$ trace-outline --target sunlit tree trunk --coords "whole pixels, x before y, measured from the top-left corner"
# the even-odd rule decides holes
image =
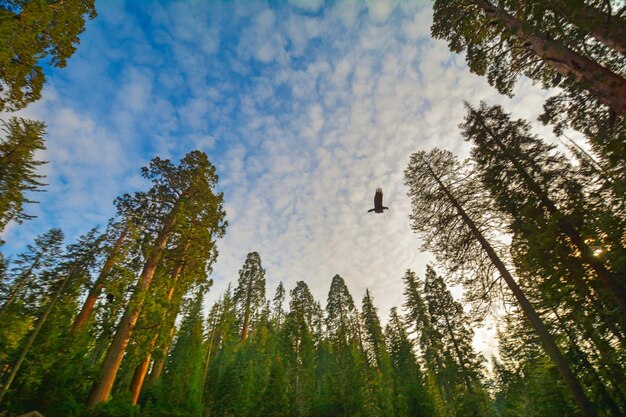
[[[137,402],[148,370],[154,348],[155,347],[159,337],[158,331],[153,337],[150,343],[146,357],[142,361],[135,369],[129,390],[131,395],[134,406]],[[183,268],[184,258],[184,253],[182,257],[171,272],[172,285],[168,292],[166,302],[170,303],[174,294],[180,273]]]
[[[134,293],[123,316],[103,362],[100,375],[93,387],[88,398],[87,405],[91,408],[100,403],[107,401],[127,347],[139,317],[147,291],[151,284],[158,264],[174,225],[178,206],[176,205],[172,210],[150,252],[150,256],[145,264]]]
[[[75,319],[71,329],[72,333],[75,333],[84,326],[93,312],[97,300],[104,286],[105,279],[107,275],[111,270],[115,264],[116,258],[124,243],[128,234],[130,228],[130,224],[128,221],[120,234],[109,254],[93,286],[89,292],[80,312]]]

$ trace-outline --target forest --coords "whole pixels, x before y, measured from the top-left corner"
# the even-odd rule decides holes
[[[0,417],[18,416],[35,410],[45,416],[192,416],[291,416],[556,417],[560,416],[617,417],[626,415],[626,5],[620,1],[580,0],[433,0],[432,37],[445,41],[451,51],[463,55],[470,71],[484,77],[501,94],[510,96],[522,76],[551,91],[539,120],[561,140],[558,146],[533,132],[531,121],[515,118],[501,105],[465,102],[466,115],[458,130],[471,149],[467,160],[446,149],[415,150],[404,170],[404,181],[411,204],[410,225],[423,250],[437,259],[423,271],[407,270],[395,279],[403,282],[403,303],[386,314],[375,307],[375,293],[368,291],[354,299],[342,275],[334,275],[325,300],[315,300],[307,281],[268,294],[260,248],[247,254],[238,274],[211,306],[204,301],[214,284],[211,273],[218,256],[218,241],[228,233],[224,194],[217,191],[218,173],[206,153],[192,149],[178,161],[155,157],[140,172],[149,187],[115,198],[116,215],[103,227],[96,227],[69,243],[59,227],[41,233],[15,257],[0,257]],[[95,1],[0,1],[0,230],[32,220],[28,208],[46,186],[39,153],[45,149],[45,123],[10,114],[39,99],[46,77],[42,65],[63,67],[76,49],[87,21],[96,18]],[[493,313],[498,317],[499,356],[486,359],[473,345],[474,329]],[[452,296],[451,286],[464,288],[462,301]],[[586,142],[569,139],[568,132],[577,132]]]

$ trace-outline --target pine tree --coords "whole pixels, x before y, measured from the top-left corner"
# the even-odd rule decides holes
[[[238,284],[234,291],[233,299],[237,307],[241,320],[241,341],[245,341],[248,337],[252,319],[258,313],[259,309],[265,302],[265,270],[262,268],[260,256],[257,252],[250,252],[247,256],[243,266],[239,273],[239,277]]]
[[[291,388],[290,397],[293,413],[297,415],[309,415],[312,406],[309,394],[314,387],[314,377],[313,372],[315,353],[313,338],[313,323],[316,305],[314,299],[306,283],[302,281],[298,281],[295,288],[290,293],[289,312],[286,317],[284,327],[284,337],[287,343],[284,350],[285,362],[291,370],[290,384]]]
[[[550,27],[550,34],[546,33],[545,23],[540,21],[543,14],[530,14],[520,17],[523,6],[529,2],[508,2],[495,4],[485,0],[464,0],[444,1],[435,1],[432,33],[434,37],[446,40],[451,50],[455,52],[467,51],[466,59],[471,70],[480,75],[487,73],[489,82],[504,94],[510,94],[517,77],[522,74],[539,81],[547,88],[559,86],[573,93],[588,91],[622,117],[626,115],[626,81],[623,70],[623,58],[619,60],[622,66],[609,60],[583,54],[583,42],[579,40],[572,42],[563,29]],[[603,25],[598,23],[598,30]]]
[[[0,111],[12,111],[20,109],[40,98],[42,88],[45,78],[40,62],[47,58],[50,65],[57,67],[64,67],[68,58],[74,53],[79,42],[78,35],[85,29],[85,18],[93,19],[96,15],[94,0],[66,0],[62,2],[50,2],[35,0],[8,0],[0,3],[0,83],[3,87],[0,91]]]
[[[393,396],[394,414],[399,417],[416,415],[423,416],[436,416],[433,401],[428,393],[425,385],[424,378],[413,349],[413,345],[405,329],[405,325],[397,312],[396,307],[392,307],[390,317],[385,329],[385,337],[388,345],[390,361],[393,371],[393,383],[394,391]]]
[[[450,153],[435,149],[429,153],[419,152],[412,155],[409,166],[405,171],[405,182],[409,187],[413,210],[411,217],[413,230],[422,236],[425,249],[433,249],[442,258],[455,261],[457,268],[464,263],[475,265],[474,276],[464,282],[466,288],[476,287],[490,289],[494,284],[485,284],[481,271],[485,265],[485,253],[490,264],[496,268],[540,338],[546,351],[554,362],[573,396],[582,414],[587,417],[597,416],[597,411],[590,401],[572,370],[543,322],[517,282],[477,224],[484,228],[484,223],[475,221],[481,213],[490,212],[487,206],[481,205],[481,211],[465,210],[464,200],[471,201],[468,194],[461,201],[455,194],[459,188],[452,189],[443,182],[461,184],[468,192],[467,183],[459,180],[465,177],[472,177],[471,173],[463,172],[458,162]],[[475,209],[477,205],[469,204],[468,207]],[[490,199],[484,199],[482,203],[487,204]],[[458,254],[462,255],[457,258],[451,258]]]
[[[202,293],[198,292],[195,297],[189,304],[189,308],[184,317],[165,370],[160,391],[163,395],[158,402],[163,413],[174,415],[196,416],[200,417],[202,413],[202,392],[203,362],[205,355],[203,343],[204,334],[203,329],[202,304],[203,298]]]
[[[10,282],[6,294],[3,294],[3,303],[0,309],[0,316],[2,322],[7,323],[6,315],[9,314],[13,304],[19,301],[25,304],[33,302],[28,298],[37,297],[37,293],[41,290],[39,285],[34,285],[37,276],[44,272],[54,269],[59,260],[62,249],[63,234],[60,229],[54,228],[35,238],[34,245],[28,245],[25,252],[18,254],[10,273]]]
[[[566,395],[566,388],[555,371],[554,366],[542,351],[540,342],[518,312],[514,311],[502,318],[503,325],[499,326],[498,334],[500,359],[496,361],[495,368],[497,379],[496,407],[500,415],[507,417],[531,415],[540,416],[570,416],[576,414],[575,406]]]
[[[267,386],[260,401],[259,417],[287,417],[291,415],[288,411],[290,408],[289,399],[286,390],[287,385],[286,376],[286,371],[280,356],[278,354],[272,363]],[[303,416],[307,414],[297,414]]]
[[[328,408],[334,411],[335,415],[349,415],[358,413],[363,407],[363,393],[367,388],[361,374],[360,364],[363,353],[359,345],[359,319],[353,299],[342,277],[336,274],[332,280],[328,296],[326,311],[326,329],[331,350],[328,354],[328,376],[330,387]]]
[[[27,197],[24,193],[41,191],[44,184],[40,181],[45,177],[36,173],[37,168],[46,162],[35,160],[35,152],[45,150],[43,136],[45,132],[45,125],[41,122],[12,117],[8,122],[0,121],[4,134],[0,141],[0,233],[11,220],[20,223],[24,220],[33,219],[32,215],[24,214],[24,204],[36,202]]]
[[[107,237],[111,238],[115,237],[113,242],[109,243],[107,258],[103,265],[101,270],[90,289],[88,294],[79,313],[76,317],[72,326],[72,332],[78,332],[87,323],[93,312],[96,303],[101,293],[112,270],[117,263],[129,249],[124,247],[126,246],[128,235],[132,233],[130,220],[123,223],[117,223],[111,222],[107,232]]]
[[[432,33],[434,37],[446,40],[451,50],[455,52],[467,51],[466,60],[472,72],[484,76],[503,94],[511,95],[516,81],[522,74],[542,84],[544,88],[560,87],[563,91],[546,101],[541,121],[554,124],[554,131],[559,135],[570,126],[584,133],[601,155],[613,164],[624,167],[626,134],[626,55],[615,50],[625,43],[622,26],[626,25],[623,10],[617,10],[617,3],[607,2],[529,0],[517,1],[459,0],[447,1],[435,1]]]
[[[463,135],[474,144],[472,152],[482,183],[488,189],[501,210],[511,216],[510,228],[516,245],[515,252],[523,256],[526,265],[536,268],[533,272],[548,278],[557,271],[559,277],[565,277],[582,293],[586,292],[589,284],[601,294],[605,293],[622,311],[626,311],[626,287],[619,278],[626,270],[620,270],[620,261],[616,262],[597,256],[593,246],[604,247],[618,259],[626,258],[626,251],[621,242],[621,237],[626,229],[612,233],[608,230],[603,240],[595,227],[585,227],[589,223],[582,186],[575,178],[572,168],[563,156],[553,152],[554,148],[530,133],[530,124],[523,120],[512,121],[500,106],[487,107],[483,102],[478,110],[468,106],[468,114],[462,127]],[[585,280],[585,268],[593,270],[595,277]],[[561,267],[555,270],[555,264]]]
[[[174,166],[169,160],[163,160],[158,157],[151,161],[150,166],[142,169],[143,176],[152,182],[153,186],[147,194],[155,211],[160,210],[160,215],[153,220],[159,228],[158,236],[153,240],[132,298],[118,326],[113,340],[110,345],[101,368],[101,374],[93,387],[87,403],[91,407],[107,400],[109,396],[123,357],[139,317],[141,309],[168,241],[177,230],[178,225],[195,227],[189,228],[185,227],[186,233],[199,234],[205,239],[214,239],[222,236],[225,228],[224,215],[222,208],[222,194],[215,194],[213,190],[217,182],[215,170],[204,153],[196,150],[187,154],[178,166]],[[143,205],[143,195],[137,197],[137,206]]]
[[[486,415],[488,411],[484,409],[485,398],[481,381],[484,371],[481,357],[474,351],[472,345],[473,333],[470,322],[464,312],[461,304],[454,300],[445,283],[441,277],[437,275],[432,267],[427,266],[424,293],[430,319],[430,324],[435,337],[440,341],[442,349],[446,352],[446,371],[451,378],[452,384],[456,386],[464,386],[463,392],[454,396],[458,406],[457,415]]]
[[[276,289],[275,295],[272,302],[273,308],[273,314],[272,312],[273,319],[279,327],[283,324],[285,313],[283,306],[284,300],[285,300],[286,292],[282,283],[280,281]]]
[[[362,302],[362,314],[364,329],[365,353],[367,360],[366,372],[369,372],[369,378],[375,391],[376,403],[376,415],[393,415],[393,410],[392,369],[388,350],[380,321],[369,290],[366,290],[366,294]]]
[[[40,357],[33,362],[39,363],[38,369],[33,369],[30,378],[35,380],[24,383],[26,387],[21,389],[27,390],[29,384],[35,387],[41,382],[46,371],[56,363],[57,356],[59,351],[68,351],[61,341],[66,335],[65,331],[71,319],[76,300],[91,271],[98,259],[100,252],[101,237],[95,228],[88,233],[80,237],[77,243],[68,246],[66,251],[55,270],[47,272],[48,277],[45,290],[36,313],[36,319],[34,327],[25,341],[0,392],[0,401],[8,391],[16,377],[27,355]],[[32,348],[36,339],[38,342],[35,349]]]

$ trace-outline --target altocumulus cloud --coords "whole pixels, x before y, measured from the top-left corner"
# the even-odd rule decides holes
[[[267,272],[269,297],[280,280],[289,289],[304,279],[324,306],[332,275],[342,274],[358,302],[369,287],[383,319],[391,306],[402,304],[402,276],[409,267],[421,275],[432,256],[419,252],[419,242],[409,229],[410,206],[402,174],[411,152],[438,146],[466,156],[467,148],[456,129],[464,114],[462,99],[501,103],[516,116],[535,120],[546,93],[522,81],[513,100],[498,95],[483,79],[469,74],[462,57],[450,53],[444,43],[430,39],[430,2],[387,1],[337,2],[292,0],[286,3],[248,2],[99,2],[99,17],[89,24],[80,46],[66,70],[51,70],[43,99],[23,112],[27,116],[45,120],[48,126],[48,149],[44,154],[49,192],[37,196],[42,204],[28,209],[39,218],[5,232],[8,254],[21,250],[35,235],[53,226],[62,226],[70,240],[114,215],[113,200],[117,195],[146,187],[138,169],[156,155],[177,159],[195,147],[207,152],[219,172],[230,224],[225,238],[219,243],[220,256],[213,273],[216,284],[212,292],[215,298],[236,275],[248,251],[259,251]],[[382,186],[389,211],[384,215],[367,215],[376,187]],[[476,343],[487,353],[495,347],[489,331],[481,331]]]

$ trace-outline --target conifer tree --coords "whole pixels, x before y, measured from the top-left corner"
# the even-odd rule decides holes
[[[298,281],[295,288],[290,293],[289,312],[285,318],[284,333],[287,344],[284,357],[289,358],[289,362],[285,361],[291,368],[291,397],[294,413],[298,415],[309,415],[311,407],[309,394],[314,386],[314,377],[312,371],[314,365],[313,322],[315,311],[315,301],[306,283]]]
[[[622,116],[626,116],[626,81],[623,70],[624,59],[619,59],[620,64],[614,63],[607,58],[599,62],[580,52],[584,42],[568,43],[567,33],[560,33],[553,26],[549,35],[540,22],[542,15],[529,14],[527,20],[519,17],[525,2],[499,2],[495,4],[486,0],[459,0],[449,1],[437,0],[434,5],[434,15],[432,33],[434,37],[446,40],[451,50],[455,52],[467,51],[466,59],[471,70],[480,75],[487,73],[489,82],[504,94],[510,94],[517,77],[522,74],[539,81],[547,88],[559,86],[573,93],[588,91],[613,111]],[[598,30],[603,26],[598,23]]]
[[[59,228],[54,228],[35,238],[34,245],[29,244],[26,251],[17,255],[17,259],[13,263],[14,265],[9,276],[10,280],[6,294],[3,294],[3,303],[0,309],[0,316],[2,322],[6,323],[6,316],[15,302],[20,299],[27,303],[28,293],[37,292],[39,286],[34,284],[35,280],[42,272],[49,271],[55,268],[62,251],[63,233]]]
[[[499,105],[490,107],[482,102],[480,108],[475,109],[468,105],[468,114],[462,127],[463,135],[473,143],[472,156],[476,162],[481,181],[493,197],[499,208],[511,216],[510,229],[519,248],[516,252],[526,257],[526,265],[537,265],[537,273],[547,277],[555,273],[555,265],[559,265],[558,274],[570,280],[582,294],[586,292],[589,284],[601,294],[606,293],[622,311],[626,311],[626,286],[618,276],[626,274],[626,270],[620,270],[622,260],[626,255],[626,251],[621,241],[626,225],[623,221],[612,223],[619,230],[600,233],[594,226],[590,228],[582,186],[575,178],[572,168],[562,155],[554,154],[554,148],[530,133],[530,124],[523,120],[512,121]],[[598,257],[592,245],[605,248],[619,261],[611,263],[611,258]],[[594,272],[594,278],[586,282],[580,261]]]
[[[388,345],[390,361],[393,371],[393,385],[394,389],[393,398],[394,414],[399,417],[416,415],[425,416],[435,416],[434,404],[427,391],[422,372],[413,349],[413,345],[405,329],[405,325],[397,312],[397,307],[392,307],[390,317],[385,329],[385,337]]]
[[[354,338],[354,332],[355,306],[354,301],[342,277],[336,274],[332,280],[327,302],[326,311],[327,316],[326,321],[326,327],[330,340],[339,346],[346,345]]]
[[[161,389],[162,396],[158,402],[162,413],[174,415],[180,415],[200,417],[202,413],[202,388],[203,368],[202,364],[205,356],[203,341],[204,336],[202,310],[203,294],[200,290],[190,302],[180,326],[177,337],[172,349],[163,377]]]
[[[459,396],[455,395],[458,406],[457,415],[487,415],[487,411],[483,409],[484,401],[484,394],[480,379],[483,372],[482,358],[472,348],[473,331],[461,304],[454,300],[445,283],[441,277],[437,275],[432,267],[428,265],[425,280],[424,293],[430,319],[430,324],[435,337],[440,341],[441,347],[446,354],[447,363],[445,365],[448,375],[452,376],[452,384],[456,386],[464,386],[464,393]]]
[[[92,314],[96,303],[101,293],[105,286],[106,281],[110,273],[118,261],[123,250],[128,236],[131,232],[131,223],[128,221],[121,224],[112,222],[106,233],[108,237],[116,236],[114,241],[108,249],[108,254],[100,272],[90,289],[78,315],[76,317],[72,326],[72,332],[77,332],[85,325]]]
[[[239,273],[239,277],[238,284],[234,291],[233,298],[236,305],[241,321],[241,341],[245,341],[248,337],[252,319],[258,312],[260,308],[265,302],[265,270],[262,268],[260,256],[257,252],[250,252],[247,256],[243,266]]]
[[[290,409],[289,399],[286,390],[287,385],[286,376],[286,371],[280,356],[278,354],[274,359],[271,366],[268,383],[266,388],[260,401],[259,417],[287,417],[291,415],[288,410]],[[308,414],[296,414],[303,416]]]
[[[484,228],[484,223],[478,223],[475,216],[491,211],[482,206],[480,211],[467,211],[464,206],[464,202],[455,195],[460,184],[466,189],[467,182],[460,181],[466,177],[472,178],[472,174],[462,170],[457,160],[448,152],[435,149],[429,153],[421,152],[412,154],[409,166],[405,171],[405,182],[409,187],[413,210],[411,217],[413,230],[419,233],[424,240],[424,249],[432,249],[442,257],[451,260],[453,255],[460,254],[454,261],[458,265],[464,263],[474,266],[474,276],[465,282],[467,288],[478,286],[489,290],[493,284],[486,284],[479,278],[484,272],[484,253],[490,262],[496,268],[540,338],[546,351],[554,362],[573,396],[582,414],[586,417],[597,416],[596,407],[592,404],[552,336],[521,288],[494,248],[486,238],[479,227]],[[444,183],[456,183],[456,188],[452,188]],[[490,200],[485,198],[483,203],[487,204]],[[470,200],[471,194],[463,199]]]
[[[563,417],[576,414],[575,406],[566,394],[566,388],[554,370],[554,366],[542,351],[540,342],[532,330],[518,313],[514,311],[504,317],[498,327],[499,357],[495,364],[498,391],[496,395],[496,407],[500,415],[508,417],[527,415]]]
[[[0,3],[0,86],[0,111],[12,111],[20,109],[40,98],[42,86],[45,80],[44,72],[40,64],[46,57],[50,66],[63,67],[74,52],[79,41],[78,35],[85,29],[85,18],[93,19],[96,15],[94,0],[67,0],[60,2],[48,2],[36,0],[8,0]]]
[[[122,317],[102,365],[100,374],[91,391],[87,404],[92,407],[108,399],[123,357],[137,322],[155,273],[167,244],[179,225],[192,226],[186,233],[199,233],[206,238],[215,239],[223,235],[225,226],[222,205],[222,194],[215,194],[213,190],[217,181],[215,170],[204,153],[196,150],[187,154],[178,166],[174,166],[169,160],[163,160],[158,157],[151,161],[150,166],[142,169],[143,176],[153,182],[153,186],[147,194],[153,206],[151,210],[158,213],[153,222],[158,226],[158,232],[151,244],[145,263],[129,305]],[[142,206],[144,199],[143,195],[138,195],[136,201],[137,206]]]
[[[330,349],[327,366],[329,367],[328,376],[331,387],[327,401],[329,401],[328,407],[332,409],[339,415],[348,415],[358,413],[364,406],[363,393],[367,388],[363,380],[359,364],[362,360],[363,353],[359,346],[360,326],[358,314],[352,297],[342,277],[336,274],[332,280],[328,296],[326,311],[326,328]]]
[[[44,364],[54,365],[58,350],[63,347],[61,341],[65,335],[66,326],[69,322],[72,312],[72,307],[91,271],[98,259],[100,251],[101,236],[98,235],[96,229],[92,229],[89,233],[80,237],[77,243],[68,246],[66,252],[55,269],[48,272],[47,282],[44,283],[45,289],[36,313],[36,319],[34,327],[25,341],[0,392],[0,402],[8,391],[16,377],[26,357],[33,347],[35,340],[39,340],[37,346],[38,354],[43,358],[39,360],[40,369],[35,370],[40,376],[47,370]],[[49,318],[56,319],[54,325],[49,326]],[[61,235],[60,231],[56,230],[54,235]],[[64,303],[58,303],[61,299]],[[42,335],[45,340],[41,341]]]
[[[32,215],[24,214],[24,205],[28,203],[35,203],[25,193],[41,191],[44,184],[40,181],[45,177],[35,172],[37,168],[45,163],[35,159],[35,153],[45,149],[43,136],[45,132],[45,125],[41,122],[13,117],[8,122],[0,121],[1,127],[4,134],[0,139],[0,233],[11,220],[20,223],[24,220],[33,219]]]
[[[372,385],[375,390],[377,415],[393,415],[393,389],[391,364],[388,350],[380,321],[369,290],[366,290],[366,294],[362,302],[362,315],[364,328],[365,354],[367,358],[366,372],[368,372]]]
[[[272,302],[273,308],[273,319],[279,327],[283,324],[285,313],[283,306],[286,294],[284,287],[282,282],[279,282]]]

